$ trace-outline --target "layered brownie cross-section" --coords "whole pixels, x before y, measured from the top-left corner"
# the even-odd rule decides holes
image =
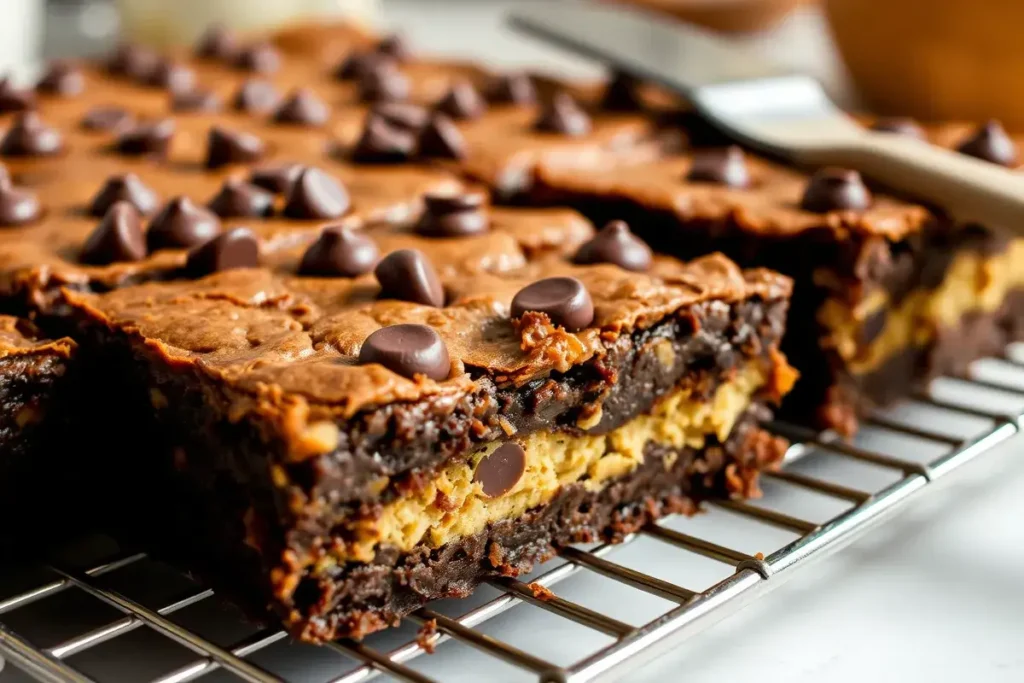
[[[515,230],[474,232],[458,221],[431,237],[328,229],[315,244],[272,267],[223,270],[190,281],[154,282],[102,294],[66,291],[66,301],[88,344],[100,344],[120,361],[104,370],[123,384],[127,401],[154,415],[164,457],[133,458],[121,471],[146,498],[138,515],[149,541],[258,609],[269,606],[297,636],[316,641],[377,631],[431,598],[465,595],[489,576],[519,574],[567,542],[619,537],[669,511],[690,510],[702,497],[754,495],[758,472],[779,462],[786,445],[758,427],[795,378],[778,349],[790,291],[788,279],[762,270],[742,271],[720,254],[687,263],[653,255],[623,224],[609,226],[565,256],[550,255],[529,263],[500,256],[518,243],[502,241]],[[163,517],[167,531],[156,533],[151,521]]]

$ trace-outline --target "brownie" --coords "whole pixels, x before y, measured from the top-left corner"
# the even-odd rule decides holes
[[[940,211],[869,188],[854,171],[827,168],[810,175],[729,147],[685,151],[633,168],[597,168],[567,172],[553,165],[538,168],[536,201],[573,206],[597,222],[624,218],[655,250],[685,258],[719,249],[742,265],[774,268],[795,278],[795,288],[784,348],[803,376],[784,407],[786,416],[849,434],[856,430],[858,414],[906,394],[912,387],[941,373],[961,371],[978,356],[1000,351],[1007,343],[1021,338],[1020,302],[1024,281],[1013,266],[1024,254],[1024,243],[988,226],[956,226]],[[1015,163],[1015,144],[993,123],[976,130],[954,125],[928,130],[932,140],[998,163]],[[927,134],[910,121],[885,121],[878,124],[901,134]]]

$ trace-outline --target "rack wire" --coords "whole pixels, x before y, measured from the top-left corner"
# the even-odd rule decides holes
[[[940,453],[923,461],[866,447],[787,424],[771,423],[770,429],[794,441],[784,469],[765,475],[774,484],[812,492],[843,505],[843,511],[822,522],[768,506],[770,499],[755,502],[721,501],[709,504],[759,524],[794,532],[798,537],[770,554],[748,553],[719,542],[677,530],[663,520],[624,539],[625,545],[645,536],[675,551],[696,555],[732,568],[726,578],[698,591],[631,568],[608,557],[615,546],[605,544],[590,548],[567,547],[560,553],[563,563],[545,568],[529,582],[503,577],[489,582],[499,595],[453,618],[431,604],[409,615],[409,621],[422,627],[418,635],[397,646],[341,640],[326,646],[356,663],[331,674],[332,683],[361,683],[385,674],[392,679],[420,683],[435,681],[412,666],[421,655],[455,641],[531,674],[537,681],[578,683],[610,680],[670,649],[787,580],[796,570],[837,552],[931,487],[1020,432],[1024,418],[1022,410],[987,409],[927,392],[910,399],[919,406],[985,422],[984,428],[968,437],[954,436],[930,426],[917,426],[889,413],[867,419],[867,428],[885,432],[916,445],[904,452],[919,452],[918,444],[928,444]],[[130,552],[80,570],[62,561],[45,565],[52,578],[0,600],[0,657],[39,680],[85,683],[97,680],[75,665],[73,657],[147,627],[192,652],[191,661],[150,679],[155,683],[186,683],[218,671],[242,680],[264,683],[289,680],[256,662],[252,656],[280,643],[288,637],[278,628],[262,628],[223,646],[174,620],[177,612],[216,599],[212,590],[198,586],[154,609],[105,584],[102,580],[148,560],[144,554]],[[560,665],[488,634],[478,627],[515,607],[543,611],[611,638],[611,642],[568,665]],[[21,611],[74,589],[114,609],[119,616],[43,647],[14,629],[7,619]],[[553,587],[579,572],[591,572],[670,602],[671,608],[646,624],[635,626],[552,592]],[[894,472],[896,479],[875,491],[801,472],[788,464],[814,452]],[[1003,374],[993,381],[971,373],[955,378],[962,386],[1024,401],[1024,385],[1015,385]],[[1008,353],[999,361],[1024,376],[1024,361]],[[133,656],[124,647],[117,656]]]

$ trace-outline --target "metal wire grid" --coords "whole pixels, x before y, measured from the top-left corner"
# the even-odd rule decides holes
[[[364,643],[342,640],[326,646],[360,662],[331,683],[359,683],[385,673],[397,680],[430,683],[434,680],[408,666],[409,662],[452,638],[536,675],[541,682],[573,682],[610,680],[667,650],[786,580],[795,569],[844,547],[930,485],[1021,431],[1024,412],[1005,414],[947,401],[926,393],[912,397],[917,403],[988,421],[990,427],[979,436],[963,439],[877,415],[866,422],[871,426],[944,447],[943,454],[926,464],[855,446],[826,434],[819,434],[787,424],[773,423],[768,427],[796,442],[790,454],[795,457],[812,448],[898,472],[900,479],[873,493],[786,469],[765,476],[853,505],[827,522],[818,523],[746,502],[720,501],[711,504],[762,523],[800,534],[799,538],[766,557],[755,556],[655,524],[625,539],[624,544],[644,535],[670,545],[734,567],[736,572],[705,591],[697,592],[605,559],[612,546],[607,543],[587,551],[570,547],[559,553],[567,562],[536,577],[530,584],[506,577],[490,582],[502,595],[454,619],[425,606],[409,616],[411,622],[431,626],[431,633],[384,653]],[[225,648],[177,624],[169,615],[211,597],[214,591],[202,588],[154,610],[97,583],[96,578],[142,560],[145,554],[131,554],[81,572],[62,565],[48,565],[60,578],[0,602],[0,655],[40,680],[85,683],[94,680],[68,663],[69,657],[146,625],[196,653],[194,661],[155,679],[152,683],[185,683],[222,668],[242,679],[262,683],[284,680],[246,658],[287,637],[277,628],[263,629]],[[614,642],[567,667],[559,666],[473,628],[523,602],[612,637]],[[121,611],[125,616],[48,648],[39,648],[3,623],[3,615],[73,587]],[[654,621],[635,627],[545,590],[581,570],[589,570],[677,604]],[[1024,388],[965,375],[957,379],[979,389],[989,389],[1024,398]],[[1003,360],[1024,369],[1024,362],[1007,355]]]

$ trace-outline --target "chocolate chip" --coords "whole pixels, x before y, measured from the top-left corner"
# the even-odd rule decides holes
[[[341,226],[332,226],[324,229],[317,240],[304,253],[299,268],[299,274],[309,276],[353,278],[369,272],[373,269],[379,258],[379,250],[375,242],[364,234]]]
[[[616,72],[605,89],[600,106],[603,111],[625,113],[641,111],[645,108],[640,93],[640,83],[634,76],[621,72]]]
[[[594,306],[590,295],[583,283],[573,277],[552,277],[537,281],[523,288],[514,296],[511,306],[511,314],[514,319],[520,319],[528,312],[545,313],[553,325],[561,326],[572,332],[579,331],[592,323],[594,318]]]
[[[400,102],[379,103],[372,108],[371,112],[379,116],[395,127],[418,133],[428,122],[430,114],[426,108],[418,105]]]
[[[207,152],[205,164],[206,168],[213,169],[232,164],[247,163],[259,160],[265,153],[265,144],[257,137],[249,133],[231,130],[218,126],[213,126],[208,133],[208,139]]]
[[[351,160],[357,163],[398,163],[406,161],[413,155],[417,144],[416,133],[403,127],[397,126],[376,112],[371,111],[366,118],[363,130],[351,153]]]
[[[378,63],[375,67],[360,78],[358,84],[359,97],[362,102],[372,103],[401,101],[407,99],[411,88],[409,78],[397,68],[393,62],[385,61]]]
[[[143,82],[157,66],[160,59],[156,53],[145,47],[127,43],[121,43],[107,63],[107,68],[110,73]]]
[[[268,112],[277,106],[281,97],[271,82],[260,79],[252,78],[245,81],[239,88],[232,100],[232,107],[236,110],[254,114],[260,114]]]
[[[868,345],[880,336],[886,325],[888,318],[888,311],[885,305],[871,313],[864,319],[860,326],[858,333],[858,341],[863,346]]]
[[[266,217],[272,215],[274,208],[273,204],[274,196],[267,191],[236,178],[230,178],[225,181],[217,195],[210,200],[207,205],[209,209],[222,218],[243,217]]]
[[[178,196],[169,201],[150,221],[146,236],[148,250],[152,252],[162,249],[188,249],[207,242],[219,234],[221,229],[220,220],[215,214],[196,204],[186,197]]]
[[[34,221],[43,213],[36,195],[28,191],[13,186],[9,178],[5,176],[0,181],[0,226],[15,226]]]
[[[348,192],[338,180],[320,169],[313,167],[307,167],[301,171],[287,192],[284,216],[296,219],[331,219],[340,217],[346,213],[351,205]]]
[[[166,59],[160,59],[143,81],[148,86],[165,89],[171,92],[182,92],[190,90],[194,87],[196,79],[194,71],[186,65]]]
[[[360,364],[376,363],[400,375],[411,379],[418,375],[423,375],[436,381],[444,381],[451,372],[451,362],[445,343],[437,332],[431,327],[420,324],[398,324],[379,329],[369,335],[363,342],[359,355]]]
[[[71,97],[81,94],[85,87],[85,80],[82,71],[73,63],[61,59],[50,64],[45,73],[37,83],[36,88],[37,92],[64,97]]]
[[[255,235],[248,228],[240,227],[228,231],[191,250],[187,256],[186,271],[193,277],[199,277],[221,271],[239,268],[250,268],[259,266],[259,244]]]
[[[1018,163],[1018,150],[1016,145],[999,122],[995,120],[989,120],[960,144],[956,149],[961,153],[986,161],[1008,167],[1015,167]]]
[[[382,62],[395,60],[392,56],[377,52],[369,52],[357,51],[348,55],[338,66],[334,72],[335,79],[343,81],[360,80],[367,74],[378,67]]]
[[[281,123],[296,124],[306,126],[322,126],[328,121],[330,114],[329,108],[317,95],[307,88],[296,88],[276,110],[273,117],[274,121]]]
[[[35,94],[30,90],[16,88],[8,76],[0,79],[0,114],[12,112],[18,112],[27,111],[35,108]]]
[[[380,297],[412,302],[435,307],[442,307],[444,303],[444,290],[435,268],[423,253],[414,249],[402,249],[389,254],[377,264],[374,272],[381,287]]]
[[[132,123],[133,119],[132,114],[122,107],[114,106],[99,106],[91,109],[82,117],[81,124],[84,129],[95,131],[111,131]]]
[[[411,58],[412,51],[407,42],[400,34],[390,34],[379,41],[375,48],[376,52],[389,56],[398,61],[405,61]]]
[[[114,144],[114,148],[120,153],[127,156],[147,156],[162,157],[167,155],[175,129],[175,123],[173,119],[160,119],[162,120],[140,122],[125,130],[120,134]]]
[[[526,468],[526,452],[518,443],[510,442],[501,445],[478,462],[472,481],[480,484],[484,494],[491,498],[500,497],[511,491],[524,475]]]
[[[546,104],[534,125],[534,129],[538,131],[558,134],[575,137],[586,135],[591,130],[591,121],[589,116],[568,93],[558,92]]]
[[[690,169],[687,174],[687,180],[694,182],[702,182],[718,184],[734,188],[741,188],[748,187],[750,183],[750,177],[743,151],[740,147],[734,145],[725,148],[717,149],[699,149],[694,151]]]
[[[254,168],[250,174],[249,182],[257,186],[276,194],[283,194],[288,191],[303,169],[303,165],[292,163],[288,163]]]
[[[59,153],[64,145],[61,133],[56,129],[49,126],[34,111],[27,111],[18,114],[0,142],[0,155],[9,156],[47,156]]]
[[[866,210],[871,204],[872,198],[859,173],[852,170],[837,168],[826,168],[818,171],[811,177],[801,201],[801,206],[804,210],[821,213],[837,210]]]
[[[465,158],[466,154],[464,138],[454,122],[443,114],[435,113],[431,117],[419,136],[417,152],[420,157],[460,160]]]
[[[89,214],[99,217],[105,216],[112,205],[118,202],[127,202],[141,214],[145,215],[154,211],[158,204],[158,198],[155,192],[143,183],[139,177],[133,172],[109,177],[90,203]]]
[[[441,112],[456,120],[470,120],[478,118],[486,112],[486,104],[477,90],[468,80],[463,79],[455,82],[444,97],[436,105],[436,110]]]
[[[97,227],[89,236],[83,246],[80,255],[81,262],[94,265],[108,265],[116,262],[139,261],[146,257],[146,251],[139,214],[133,206],[127,202],[117,202],[110,207]]]
[[[489,230],[489,219],[484,209],[485,197],[480,193],[468,193],[459,195],[447,195],[429,194],[424,197],[425,211],[416,226],[416,232],[422,235],[433,237],[461,237],[481,234]]]
[[[214,92],[195,88],[185,91],[172,93],[171,102],[171,110],[181,112],[198,112],[211,113],[219,111],[222,107],[221,98]]]
[[[279,52],[270,42],[261,41],[243,47],[238,51],[234,61],[236,68],[246,71],[265,74],[276,72],[280,68],[281,58]]]
[[[574,263],[582,264],[611,263],[629,271],[644,272],[650,267],[652,260],[652,252],[649,246],[633,234],[626,223],[620,220],[614,220],[610,222],[589,241],[580,246],[574,257]]]
[[[912,119],[904,117],[888,117],[876,120],[871,126],[871,130],[878,132],[890,133],[923,140],[926,139],[926,135],[922,127]]]
[[[532,80],[527,74],[520,72],[512,72],[495,76],[491,81],[486,90],[487,101],[497,104],[531,105],[536,102],[536,89]]]
[[[233,61],[238,51],[238,41],[236,35],[222,25],[216,24],[207,28],[197,43],[195,49],[196,56],[200,58],[229,61]]]

